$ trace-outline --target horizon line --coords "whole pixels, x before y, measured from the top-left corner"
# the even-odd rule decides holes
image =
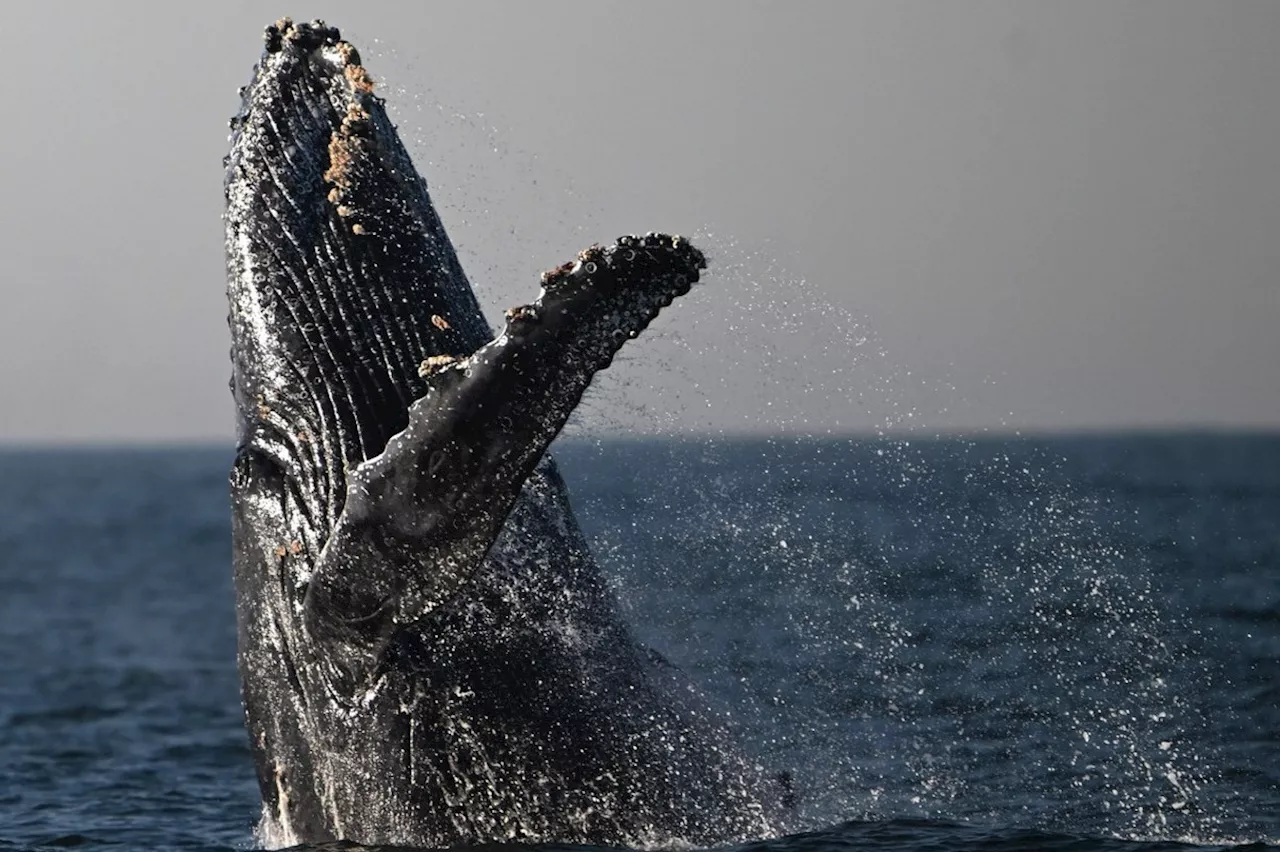
[[[1227,438],[1280,438],[1280,426],[1255,426],[1179,424],[1173,425],[1035,427],[1029,428],[995,427],[927,429],[923,428],[855,428],[818,431],[782,430],[747,430],[605,431],[584,430],[558,436],[555,443],[645,442],[762,441],[776,440],[813,441],[1002,440],[1204,437]],[[217,438],[172,436],[140,439],[114,437],[98,438],[79,437],[57,438],[0,438],[0,452],[62,450],[108,451],[179,450],[235,451],[236,442]]]

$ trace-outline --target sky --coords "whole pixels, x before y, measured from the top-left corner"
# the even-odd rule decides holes
[[[583,407],[582,421],[604,431],[889,431],[1280,428],[1280,50],[1280,2],[1252,2],[1032,2],[590,2],[43,3],[6,4],[0,18],[9,72],[2,79],[7,128],[0,136],[4,273],[0,283],[0,442],[231,441],[221,208],[227,124],[261,49],[261,28],[281,15],[328,20],[357,46],[415,157],[490,316],[537,293],[537,275],[593,242],[647,229],[691,233],[713,258],[706,284],[672,308],[613,366]]]

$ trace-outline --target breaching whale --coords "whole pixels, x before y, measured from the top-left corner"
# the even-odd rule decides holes
[[[230,479],[240,667],[244,707],[264,805],[261,832],[273,845],[344,840],[367,844],[434,846],[504,840],[629,844],[679,839],[705,845],[768,833],[755,770],[730,744],[723,721],[674,667],[634,640],[589,551],[547,449],[598,370],[699,278],[705,257],[680,237],[650,234],[591,248],[543,277],[540,298],[510,311],[496,337],[488,327],[434,207],[355,50],[331,26],[282,21],[266,29],[266,47],[235,119],[226,171],[226,243],[238,449]]]

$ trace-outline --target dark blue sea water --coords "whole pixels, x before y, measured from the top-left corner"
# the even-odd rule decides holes
[[[769,768],[793,770],[799,802],[782,837],[746,848],[761,850],[1145,850],[1280,842],[1280,436],[1170,435],[1007,440],[566,442],[557,450],[585,524],[641,635],[696,676],[735,718],[745,745]],[[43,450],[0,452],[0,849],[252,849],[259,807],[237,694],[226,479],[230,450]]]

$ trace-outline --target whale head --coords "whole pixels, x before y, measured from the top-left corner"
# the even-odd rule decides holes
[[[689,290],[706,264],[702,254],[682,238],[649,233],[589,248],[543,277],[538,299],[507,311],[505,327],[492,335],[421,178],[415,169],[356,50],[324,23],[296,24],[286,19],[267,29],[265,50],[235,118],[226,174],[226,239],[233,373],[240,453],[233,485],[247,509],[243,535],[260,538],[265,558],[286,550],[285,586],[296,599],[282,611],[304,613],[311,633],[331,639],[344,681],[369,671],[395,626],[421,615],[446,595],[485,557],[519,491],[599,370],[664,307]]]
[[[232,121],[232,143],[226,171],[226,240],[234,391],[240,444],[255,448],[289,471],[320,514],[316,522],[331,527],[345,502],[345,470],[381,452],[390,436],[406,428],[409,405],[427,391],[419,366],[428,359],[470,354],[492,336],[419,175],[394,130],[356,51],[331,27],[285,21],[267,28],[266,49],[243,96],[242,111]]]

